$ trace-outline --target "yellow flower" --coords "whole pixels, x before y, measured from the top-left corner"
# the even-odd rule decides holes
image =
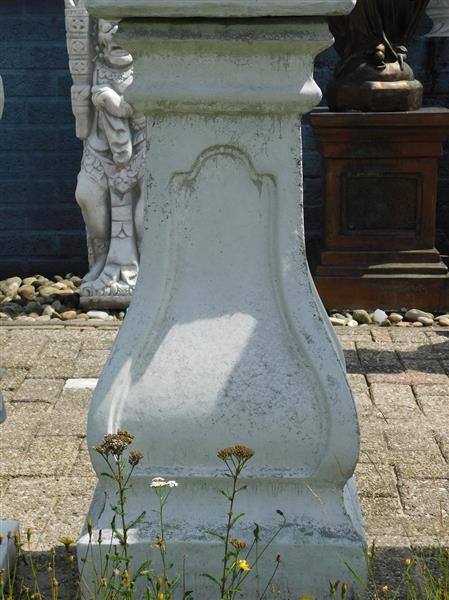
[[[239,568],[243,571],[249,571],[251,568],[249,564],[246,560],[242,559],[236,562]]]
[[[157,596],[157,600],[164,600],[165,598],[165,596],[163,592],[159,592]]]
[[[410,560],[412,559],[408,558],[406,560],[405,558],[405,563],[406,567],[409,567],[410,566],[412,561]]]
[[[309,596],[302,596],[298,599],[301,600],[316,600],[313,597]]]

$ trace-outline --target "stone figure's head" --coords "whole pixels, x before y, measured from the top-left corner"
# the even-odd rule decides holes
[[[118,22],[100,19],[98,23],[98,40],[103,53],[104,59],[106,63],[113,67],[120,68],[125,68],[131,65],[133,61],[131,54],[114,42],[114,36],[118,29]]]

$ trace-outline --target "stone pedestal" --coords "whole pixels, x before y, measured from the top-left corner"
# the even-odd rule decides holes
[[[448,271],[435,247],[435,227],[438,172],[438,159],[442,152],[442,143],[449,134],[449,110],[437,108],[408,113],[334,113],[319,109],[311,115],[312,126],[320,142],[323,158],[325,222],[325,249],[315,276],[315,283],[326,308],[373,308],[398,309],[402,307],[413,307],[429,310],[447,310],[449,279]]]
[[[449,37],[449,0],[431,0],[427,8],[427,13],[432,21],[433,26],[431,31],[427,35],[427,37]]]
[[[218,449],[240,442],[256,451],[244,478],[248,488],[239,498],[238,510],[246,513],[234,534],[251,542],[254,521],[260,523],[265,541],[277,527],[276,508],[285,512],[288,524],[261,561],[260,570],[266,582],[278,552],[283,558],[280,574],[281,599],[306,595],[327,599],[330,580],[352,580],[345,561],[357,572],[364,574],[363,537],[353,474],[358,455],[359,433],[354,404],[345,374],[342,355],[310,277],[305,256],[301,190],[300,115],[309,111],[321,98],[312,76],[314,56],[332,43],[324,14],[349,9],[352,3],[336,1],[238,2],[91,0],[91,9],[98,15],[134,18],[122,20],[118,40],[135,58],[135,79],[126,100],[148,116],[147,198],[141,270],[134,300],[94,395],[88,425],[89,447],[101,442],[103,434],[125,428],[136,435],[135,447],[146,453],[128,492],[131,516],[147,509],[147,521],[134,533],[132,552],[136,563],[148,556],[157,531],[148,484],[152,476],[172,477],[180,483],[167,504],[168,546],[178,571],[186,554],[187,589],[194,589],[195,600],[213,600],[217,588],[199,574],[221,572],[222,546],[206,530],[224,530],[226,504],[219,492],[229,483],[216,456]],[[108,530],[112,515],[105,493],[113,497],[107,480],[100,478],[90,512],[95,529]],[[246,598],[256,599],[255,580],[250,576],[245,582]],[[104,470],[101,457],[91,455],[98,475]],[[83,555],[88,537],[79,540],[79,556]]]

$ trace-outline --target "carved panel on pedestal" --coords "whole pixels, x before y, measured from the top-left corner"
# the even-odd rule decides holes
[[[421,195],[422,181],[418,175],[399,173],[351,173],[344,174],[342,181],[343,190],[342,195],[342,215],[341,219],[342,233],[346,235],[357,235],[362,232],[366,234],[379,235],[398,233],[415,235],[418,225],[417,217],[421,203]]]

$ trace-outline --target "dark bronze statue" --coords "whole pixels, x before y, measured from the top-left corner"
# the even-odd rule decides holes
[[[354,10],[348,16],[328,18],[330,29],[335,38],[335,47],[341,59],[335,71],[335,79],[330,85],[327,92],[327,98],[330,108],[336,110],[366,110],[370,111],[397,110],[417,110],[422,104],[422,86],[414,77],[413,71],[406,61],[407,55],[407,47],[430,0],[358,0]]]

